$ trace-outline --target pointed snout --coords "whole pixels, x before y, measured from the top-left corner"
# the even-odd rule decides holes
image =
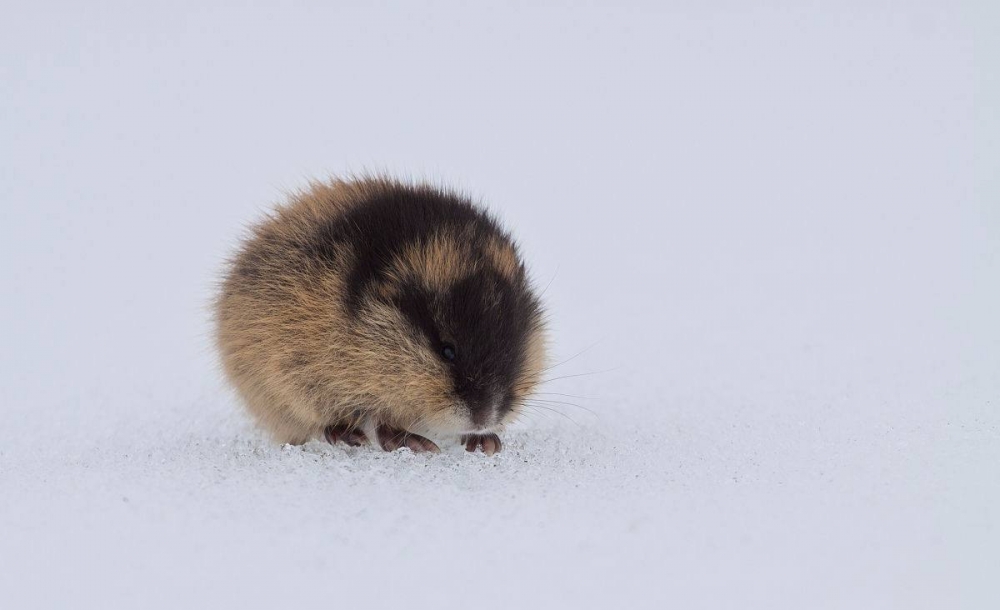
[[[494,425],[499,422],[499,415],[500,399],[496,396],[488,396],[483,399],[471,401],[467,401],[471,422],[479,429],[486,429]]]

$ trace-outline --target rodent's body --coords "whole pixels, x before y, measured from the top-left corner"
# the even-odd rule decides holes
[[[217,339],[224,370],[252,414],[280,442],[301,443],[320,435],[354,444],[368,441],[364,429],[374,427],[383,448],[437,449],[433,442],[418,435],[468,434],[468,446],[492,453],[501,446],[495,432],[515,417],[524,399],[538,383],[545,356],[542,312],[512,240],[493,219],[460,196],[427,186],[404,185],[385,178],[314,184],[256,227],[228,270],[217,304]]]

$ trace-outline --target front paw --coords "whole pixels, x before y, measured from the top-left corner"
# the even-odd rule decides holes
[[[393,451],[400,448],[405,447],[416,453],[427,452],[437,453],[441,451],[434,442],[422,436],[411,433],[405,430],[392,427],[384,424],[381,424],[376,427],[376,435],[380,446],[386,451]]]
[[[324,435],[326,439],[332,446],[338,442],[342,442],[350,446],[355,447],[368,444],[368,439],[363,430],[350,425],[330,425],[324,431]]]
[[[480,448],[486,455],[490,456],[502,450],[502,444],[500,438],[494,433],[476,434],[463,435],[461,439],[464,444],[468,452],[474,452]]]

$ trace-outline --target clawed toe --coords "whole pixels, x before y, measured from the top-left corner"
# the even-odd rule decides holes
[[[385,425],[380,425],[376,427],[376,433],[379,444],[384,451],[393,451],[402,447],[407,447],[416,453],[425,452],[431,452],[436,453],[440,452],[439,447],[431,440],[419,435],[411,433],[405,430],[395,428]]]
[[[428,452],[435,453],[440,453],[439,446],[429,439],[402,429],[380,424],[375,429],[378,444],[383,450],[390,452],[402,448],[407,448],[416,453]],[[343,443],[352,447],[356,447],[369,444],[369,439],[363,430],[349,425],[331,425],[324,430],[325,439],[332,445]],[[462,435],[461,440],[468,452],[474,452],[480,450],[487,455],[491,456],[502,450],[502,442],[496,433]]]
[[[338,442],[342,442],[350,446],[355,447],[368,444],[368,438],[362,430],[357,428],[341,425],[329,426],[325,429],[324,434],[327,441],[331,444],[335,444]]]
[[[482,449],[485,454],[490,456],[502,450],[502,444],[500,439],[497,434],[490,433],[488,434],[472,434],[462,436],[462,440],[468,452],[474,452],[478,449]]]

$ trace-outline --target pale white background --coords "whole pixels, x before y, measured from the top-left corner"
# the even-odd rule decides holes
[[[3,607],[336,607],[401,604],[407,607],[996,608],[1000,601],[1000,171],[998,11],[987,2],[673,3],[333,3],[18,3],[4,1],[0,15],[0,601]],[[217,375],[207,309],[220,268],[247,224],[310,177],[369,169],[449,183],[482,197],[517,233],[551,312],[556,361],[587,351],[556,369],[547,391],[581,396],[532,414],[509,435],[507,451],[492,460],[455,451],[432,457],[330,447],[273,447],[249,423]]]

